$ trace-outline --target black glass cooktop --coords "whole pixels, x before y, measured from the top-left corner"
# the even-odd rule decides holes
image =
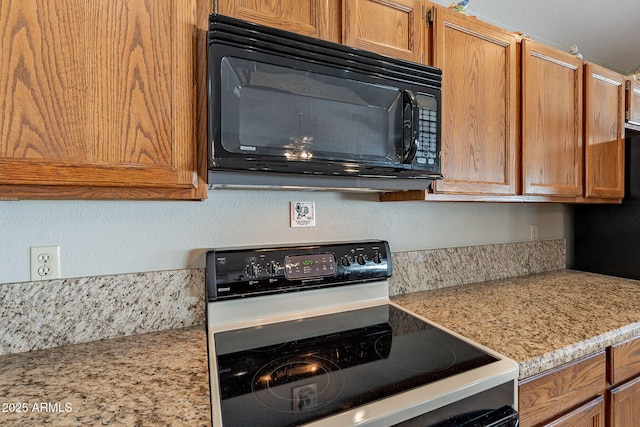
[[[375,307],[232,331],[216,333],[214,337],[216,352],[222,417],[224,426],[293,426],[306,423],[491,363],[498,360],[469,344],[391,305]]]

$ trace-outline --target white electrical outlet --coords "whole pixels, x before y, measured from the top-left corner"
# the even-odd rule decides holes
[[[31,281],[54,279],[60,278],[60,255],[59,246],[48,246],[44,247],[30,247],[30,277]]]
[[[538,227],[536,224],[532,224],[530,227],[530,240],[533,241],[537,241],[538,239]]]

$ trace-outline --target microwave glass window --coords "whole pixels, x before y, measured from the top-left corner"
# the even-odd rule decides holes
[[[395,163],[400,161],[397,146],[402,137],[402,93],[396,88],[262,63],[256,61],[225,56],[221,62],[221,97],[222,113],[221,128],[222,134],[221,143],[227,151],[249,155],[270,155],[292,160],[321,159],[331,161],[356,161],[385,158]]]

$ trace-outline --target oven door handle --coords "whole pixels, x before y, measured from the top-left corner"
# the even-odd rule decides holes
[[[419,109],[417,100],[415,94],[409,90],[403,90],[403,129],[402,152],[402,163],[407,164],[412,163],[417,151],[417,141],[419,126]]]

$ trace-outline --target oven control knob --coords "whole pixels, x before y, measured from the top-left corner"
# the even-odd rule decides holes
[[[361,254],[357,256],[357,260],[358,264],[363,265],[365,265],[366,261],[366,256]]]
[[[272,262],[267,265],[267,269],[268,273],[274,275],[279,273],[282,269],[276,262]]]
[[[379,253],[377,253],[373,256],[373,260],[376,264],[380,264],[382,260],[381,261],[381,257]]]
[[[347,256],[345,256],[341,258],[341,265],[345,267],[348,267],[352,264]]]
[[[254,262],[252,262],[247,266],[246,271],[249,277],[250,276],[255,277],[259,276],[260,272],[260,265]]]

